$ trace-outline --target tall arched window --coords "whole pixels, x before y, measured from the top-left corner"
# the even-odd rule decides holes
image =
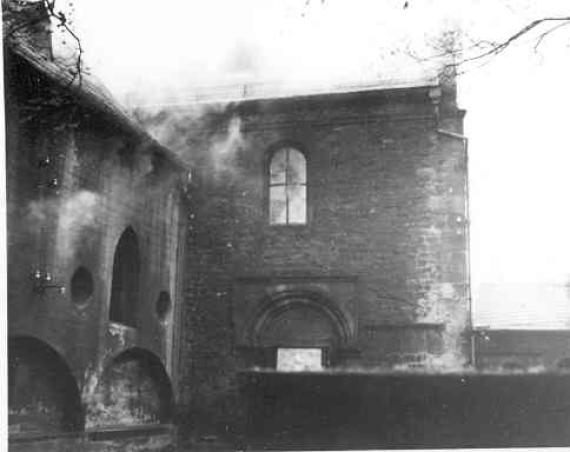
[[[113,272],[110,307],[110,320],[130,326],[136,327],[136,316],[139,293],[140,262],[138,242],[136,235],[133,229],[129,227],[123,232],[120,238],[114,255]]]
[[[306,224],[307,220],[306,160],[303,154],[295,148],[287,147],[278,150],[272,156],[269,168],[269,212],[270,224]]]

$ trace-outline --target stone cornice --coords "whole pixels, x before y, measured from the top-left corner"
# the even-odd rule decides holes
[[[399,122],[412,122],[416,123],[423,122],[436,122],[436,114],[412,115],[382,114],[368,115],[356,115],[348,117],[345,115],[323,119],[289,120],[259,121],[253,120],[244,122],[243,131],[246,133],[251,131],[305,127],[316,128],[347,125],[360,124]]]

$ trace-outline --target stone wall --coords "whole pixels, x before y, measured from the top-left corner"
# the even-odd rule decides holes
[[[235,371],[252,366],[275,366],[275,344],[292,345],[295,328],[305,324],[289,311],[302,306],[329,325],[298,333],[306,345],[327,347],[328,364],[334,368],[437,371],[462,369],[469,361],[466,332],[469,327],[467,248],[468,219],[466,205],[467,158],[465,143],[460,137],[463,113],[455,107],[454,88],[420,87],[407,89],[250,101],[239,104],[179,107],[143,112],[148,130],[193,163],[195,184],[187,244],[187,282],[184,309],[183,366],[180,373],[184,399],[197,430],[231,431],[241,408],[235,396]],[[268,213],[268,169],[271,153],[285,145],[301,150],[307,161],[307,225],[270,225]],[[260,337],[277,325],[288,335],[266,343]],[[320,342],[328,332],[330,345]]]
[[[244,397],[249,402],[244,449],[253,450],[350,450],[417,449],[539,447],[567,447],[570,442],[569,424],[570,395],[566,389],[570,381],[569,374],[528,374],[512,375],[473,373],[428,375],[424,374],[398,374],[382,375],[371,373],[301,373],[256,372],[242,374]]]
[[[178,332],[174,325],[180,304],[184,237],[186,232],[183,185],[187,173],[168,154],[148,137],[112,120],[94,105],[86,105],[8,50],[5,61],[7,152],[8,268],[8,297],[9,335],[18,348],[10,348],[11,384],[19,388],[21,374],[50,372],[48,364],[26,347],[27,343],[39,343],[61,361],[79,394],[82,416],[96,400],[101,387],[117,357],[133,349],[142,350],[153,358],[151,366],[161,368],[167,379],[150,382],[143,378],[151,361],[145,360],[121,370],[136,381],[146,381],[145,385],[163,384],[176,391]],[[133,231],[140,268],[136,283],[138,288],[134,307],[136,323],[130,326],[109,321],[109,307],[117,243],[126,230]],[[40,383],[28,386],[31,399],[48,400],[51,406],[42,408],[36,403],[36,414],[53,412],[53,428],[35,423],[35,433],[67,430],[58,420],[64,396],[48,396],[58,391],[57,381],[62,373],[44,382],[54,388],[43,388]],[[145,413],[129,424],[164,421],[160,413]],[[153,411],[155,392],[148,390],[148,409]],[[87,424],[88,429],[105,423],[91,418]],[[83,430],[83,421],[71,430]],[[139,403],[145,405],[145,391]]]

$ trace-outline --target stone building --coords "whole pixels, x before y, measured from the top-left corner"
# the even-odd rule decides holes
[[[468,255],[467,168],[466,141],[462,135],[463,111],[457,107],[454,83],[435,78],[402,83],[392,82],[369,87],[358,86],[284,94],[256,85],[216,92],[219,102],[209,102],[204,94],[201,103],[144,109],[138,112],[150,134],[191,161],[199,188],[193,200],[188,233],[186,271],[188,279],[181,322],[182,328],[181,404],[188,406],[195,430],[215,434],[233,429],[244,405],[239,398],[239,373],[293,371],[458,372],[470,365],[470,316]]]
[[[200,449],[200,442],[279,447],[463,446],[569,444],[567,332],[472,331],[469,287],[467,146],[453,78],[445,76],[368,85],[297,89],[259,85],[236,86],[200,93],[178,105],[139,108],[134,117],[124,111],[96,81],[53,58],[47,14],[38,3],[4,2],[4,31],[8,237],[9,432],[12,450],[171,450],[175,445]]]
[[[49,22],[42,3],[3,3],[6,135],[8,258],[9,430],[11,450],[125,450],[125,442],[138,441],[152,450],[173,442],[173,422],[178,391],[178,332],[174,321],[180,310],[186,211],[185,206],[187,170],[173,154],[156,142],[86,73],[73,73],[73,68],[53,59],[50,43]],[[31,34],[18,24],[27,23],[37,28]]]

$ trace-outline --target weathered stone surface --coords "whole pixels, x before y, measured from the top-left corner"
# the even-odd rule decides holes
[[[193,165],[196,185],[189,222],[187,249],[187,281],[184,310],[183,366],[181,376],[183,399],[195,416],[195,425],[206,424],[205,429],[229,429],[240,409],[235,403],[235,372],[248,366],[275,366],[275,348],[262,346],[268,331],[282,332],[280,339],[273,337],[266,345],[301,343],[290,338],[297,327],[304,346],[323,346],[320,336],[329,335],[331,367],[440,371],[462,369],[469,362],[465,333],[469,326],[468,275],[467,270],[466,151],[463,140],[438,132],[440,126],[461,134],[462,112],[456,108],[453,88],[438,91],[441,108],[434,107],[430,86],[412,89],[260,100],[224,106],[166,108],[146,115],[147,127]],[[268,224],[268,170],[271,153],[282,146],[294,147],[305,155],[307,166],[307,224],[284,226]],[[287,310],[296,308],[325,312],[313,330]]]
[[[88,103],[79,90],[57,83],[53,73],[44,73],[39,65],[16,52],[9,46],[5,48],[7,201],[8,219],[8,287],[11,435],[61,434],[85,429],[85,408],[94,405],[104,383],[110,392],[128,381],[139,386],[137,406],[127,408],[119,403],[115,408],[125,408],[115,419],[96,419],[93,410],[89,412],[87,427],[170,422],[173,418],[164,418],[155,386],[165,384],[171,392],[176,385],[177,332],[173,324],[179,308],[181,285],[181,268],[185,228],[184,202],[181,181],[185,180],[186,170],[161,147],[138,128],[118,121],[109,107],[110,98],[96,104],[97,92],[92,92]],[[140,273],[136,279],[137,293],[131,311],[134,320],[130,326],[110,323],[109,307],[114,277],[114,257],[119,238],[127,229],[134,232]],[[112,367],[117,358],[134,350],[143,351],[153,358],[114,372]],[[171,304],[169,311],[157,316],[156,303],[161,292],[169,293]],[[164,379],[156,378],[156,370],[143,368],[151,364],[162,371]]]

